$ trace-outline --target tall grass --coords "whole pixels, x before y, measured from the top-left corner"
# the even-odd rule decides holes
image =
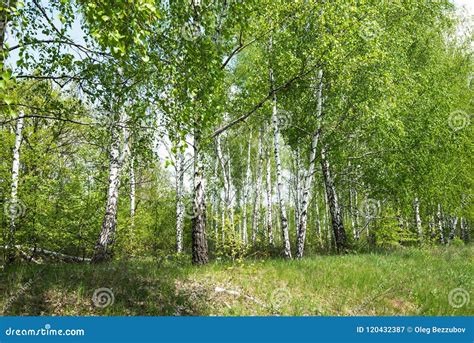
[[[247,260],[228,262],[217,261],[203,267],[190,266],[186,257],[165,259],[159,261],[146,259],[119,261],[101,265],[69,264],[35,265],[14,265],[2,274],[0,307],[6,315],[336,315],[474,315],[474,308],[469,298],[474,288],[473,246],[463,247],[437,247],[422,249],[411,248],[370,254],[335,256],[314,256],[299,260],[288,261],[280,259],[258,260]],[[114,303],[104,308],[98,307],[92,299],[95,289],[109,288],[114,295]]]

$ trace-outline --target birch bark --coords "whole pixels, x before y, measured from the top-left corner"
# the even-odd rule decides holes
[[[251,135],[248,144],[247,161],[244,186],[243,203],[242,209],[243,213],[242,220],[242,240],[244,245],[248,245],[247,212],[248,200],[251,169],[250,165],[251,163],[251,142]]]
[[[178,147],[178,151],[176,157],[176,215],[176,249],[177,253],[183,253],[183,240],[184,218],[185,211],[184,196],[184,154]]]
[[[440,240],[442,244],[445,244],[446,242],[445,240],[443,226],[442,221],[442,217],[441,204],[438,204],[437,215],[437,224],[438,230],[440,234]]]
[[[121,169],[126,156],[129,136],[127,126],[126,128],[127,117],[125,113],[121,112],[118,121],[113,124],[111,128],[111,139],[109,157],[109,170],[108,187],[105,214],[103,220],[100,234],[95,246],[91,263],[99,263],[109,259],[112,255],[111,248],[114,242],[117,222],[117,213],[119,196],[120,178]],[[122,128],[122,149],[121,146],[119,128]]]
[[[313,178],[315,171],[315,166],[317,153],[317,149],[321,131],[321,124],[323,109],[323,100],[322,96],[323,80],[323,73],[320,69],[318,76],[317,99],[317,127],[313,134],[312,139],[310,154],[309,167],[304,178],[304,186],[302,196],[298,226],[297,237],[297,249],[296,258],[302,258],[304,253],[304,249],[307,227],[308,207]]]
[[[274,242],[273,226],[272,221],[272,193],[271,170],[271,165],[270,154],[266,151],[266,190],[267,212],[266,211],[267,218],[267,222],[266,220],[268,235],[268,241],[271,246],[273,246]]]
[[[263,128],[259,129],[258,144],[258,163],[256,175],[256,183],[254,195],[253,213],[252,220],[252,243],[255,243],[258,231],[258,227],[260,223],[260,216],[262,196],[261,197],[262,187],[262,175],[263,153]]]
[[[420,241],[424,240],[423,239],[422,223],[421,222],[420,210],[419,201],[418,197],[415,197],[414,201],[415,221],[416,228]]]
[[[22,206],[19,202],[18,193],[19,175],[20,163],[20,153],[24,122],[23,115],[21,112],[19,117],[16,123],[15,134],[15,141],[13,150],[12,173],[11,189],[10,193],[9,210],[10,227],[8,243],[7,260],[10,264],[15,259],[15,255],[14,251],[16,230],[16,219],[17,215],[21,210]]]
[[[347,238],[342,219],[342,214],[341,209],[339,205],[338,197],[330,169],[330,164],[328,158],[327,159],[326,147],[323,146],[321,149],[321,163],[324,180],[326,187],[327,196],[328,200],[331,217],[332,226],[335,240],[335,247],[338,252],[343,252],[347,247]]]
[[[205,194],[203,172],[203,166],[201,146],[201,133],[199,128],[195,126],[194,139],[194,193],[193,208],[192,231],[192,260],[193,264],[200,265],[208,263],[208,247],[206,233],[206,219]]]
[[[274,153],[276,168],[277,187],[277,191],[280,213],[281,228],[282,232],[282,236],[284,247],[284,254],[285,258],[292,258],[289,236],[287,213],[283,195],[283,191],[282,170],[280,154],[280,138],[279,121],[277,115],[277,101],[276,94],[274,91],[273,95],[272,106],[272,120],[274,139]],[[273,73],[274,72],[270,71],[270,77],[271,83],[273,86]]]

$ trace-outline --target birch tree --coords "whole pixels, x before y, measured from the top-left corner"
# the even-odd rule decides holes
[[[283,196],[283,191],[282,166],[280,156],[280,135],[278,114],[277,101],[277,97],[275,92],[273,92],[272,107],[272,119],[274,147],[274,152],[277,187],[277,193],[279,205],[280,218],[282,235],[282,240],[284,245],[284,249],[283,253],[286,258],[292,258],[289,235],[288,220],[286,206]],[[270,69],[270,84],[274,86],[273,77],[273,71]]]
[[[120,174],[126,155],[128,140],[127,117],[122,109],[118,115],[111,113],[112,116],[117,117],[116,121],[111,124],[111,141],[109,149],[109,171],[107,195],[105,211],[100,234],[94,249],[94,254],[92,260],[93,263],[98,263],[110,259],[112,253],[111,249],[114,242],[117,225],[117,213],[119,196],[120,180]]]
[[[327,155],[326,147],[323,146],[321,149],[321,163],[322,171],[324,179],[325,187],[327,193],[327,197],[331,218],[331,222],[335,240],[335,244],[337,251],[342,252],[347,248],[347,238],[346,233],[344,227],[341,209],[340,207],[338,195],[334,183],[334,181],[331,174],[330,165]]]
[[[13,151],[13,156],[11,172],[11,184],[10,199],[8,203],[8,210],[10,222],[10,228],[9,232],[7,261],[12,263],[15,258],[15,245],[16,219],[17,216],[20,212],[21,206],[19,202],[18,193],[20,162],[20,153],[24,121],[22,113],[21,113],[16,121],[15,136]]]
[[[310,153],[309,166],[304,178],[304,185],[301,202],[301,212],[298,224],[297,249],[296,258],[303,258],[307,226],[308,210],[310,195],[310,191],[312,188],[313,175],[314,177],[318,145],[321,132],[321,123],[323,111],[323,98],[322,94],[323,84],[323,70],[318,71],[317,92],[316,96],[317,100],[316,121],[317,121],[316,128],[312,136]]]
[[[254,195],[253,207],[252,222],[252,243],[255,244],[257,237],[260,221],[261,202],[262,196],[261,197],[262,187],[262,172],[263,168],[262,164],[263,160],[263,128],[259,129],[258,142],[257,154],[258,164],[255,176],[255,188],[253,193]]]

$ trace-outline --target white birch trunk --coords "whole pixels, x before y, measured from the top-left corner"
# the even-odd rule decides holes
[[[461,217],[460,222],[461,235],[461,239],[466,243],[468,243],[468,238],[467,229],[464,217]]]
[[[321,248],[323,247],[323,243],[321,227],[320,211],[319,206],[319,196],[316,194],[314,202],[315,210],[315,219],[316,237],[318,238]]]
[[[234,200],[233,185],[231,167],[231,156],[229,150],[229,145],[227,145],[227,160],[226,158],[227,164],[227,169],[228,191],[228,205],[229,219],[231,228],[235,231],[234,218]]]
[[[325,183],[323,188],[324,190],[324,227],[326,235],[327,245],[330,248],[332,245],[332,238],[331,231],[329,223],[329,207],[326,186]]]
[[[355,189],[353,190],[354,198],[354,202],[355,220],[355,225],[357,229],[357,236],[359,240],[360,238],[360,231],[359,227],[360,227],[359,223],[360,223],[359,217],[358,200],[358,194],[357,189]]]
[[[176,233],[176,249],[177,253],[183,253],[183,240],[184,218],[185,211],[184,196],[184,161],[185,163],[184,155],[178,147],[178,151],[176,157],[176,169],[175,167],[176,175]]]
[[[449,238],[450,241],[454,239],[456,234],[457,223],[458,221],[458,216],[457,218],[456,216],[451,219],[451,229],[450,233]]]
[[[359,240],[359,232],[355,222],[355,216],[356,206],[354,206],[354,194],[352,186],[351,185],[349,190],[350,206],[350,216],[353,235],[354,240]]]
[[[129,194],[130,202],[130,213],[131,223],[133,227],[134,225],[134,221],[136,209],[136,185],[135,172],[134,163],[134,159],[133,156],[130,160],[129,172],[130,182],[130,196]]]
[[[131,226],[134,227],[134,221],[136,205],[136,185],[134,163],[134,157],[132,153],[130,137],[129,136],[129,132],[126,126],[126,123],[124,123],[122,132],[124,141],[123,154],[124,161],[127,155],[128,157],[128,162],[129,182],[130,190],[129,194],[130,206],[130,216]]]
[[[229,218],[229,222],[232,227],[233,221],[233,216],[231,210],[232,205],[231,202],[231,182],[230,169],[227,164],[230,164],[230,161],[225,159],[222,150],[220,135],[216,139],[216,150],[222,173],[224,189],[224,198],[223,200],[224,206],[222,209],[223,213],[222,222],[223,236],[224,234],[224,229],[226,224],[225,221],[226,218]]]
[[[438,204],[437,215],[437,224],[438,230],[440,234],[440,240],[442,244],[446,244],[445,240],[443,226],[442,219],[441,204]]]
[[[414,202],[415,220],[416,229],[420,240],[421,242],[423,239],[423,235],[421,219],[420,212],[419,201],[418,197],[415,197]]]
[[[218,244],[219,238],[218,234],[219,220],[219,208],[218,193],[217,195],[218,190],[217,186],[218,164],[218,160],[216,159],[215,158],[213,178],[214,180],[214,184],[212,192],[213,217],[214,229],[214,236],[216,244]]]
[[[266,156],[266,190],[267,212],[267,223],[268,241],[271,246],[275,245],[274,244],[273,224],[272,221],[272,193],[271,170],[271,164],[270,155],[267,151]]]
[[[273,92],[272,109],[272,119],[274,138],[274,151],[276,168],[277,188],[277,192],[279,204],[280,212],[280,218],[281,224],[282,236],[284,247],[284,254],[285,258],[291,258],[291,248],[290,244],[287,214],[286,208],[283,195],[282,169],[280,155],[280,137],[279,122],[277,114],[277,101],[276,94],[277,93]],[[274,83],[273,78],[273,72],[274,71],[270,70],[270,77],[272,88]]]
[[[256,185],[254,195],[253,213],[252,220],[252,243],[255,243],[257,237],[258,229],[260,222],[260,216],[262,196],[261,197],[262,187],[262,182],[263,148],[263,137],[264,131],[262,127],[259,131],[258,142],[258,151],[257,153],[258,163],[256,175]]]
[[[332,176],[330,170],[330,166],[329,161],[326,155],[326,148],[323,146],[321,150],[321,164],[324,178],[331,217],[331,221],[334,235],[336,250],[340,252],[347,248],[347,239],[343,223],[341,209],[339,205],[338,197]]]
[[[16,219],[17,215],[21,210],[22,206],[19,202],[18,193],[19,175],[20,163],[20,151],[22,139],[23,128],[24,122],[23,115],[24,114],[20,113],[20,117],[17,119],[15,133],[15,141],[13,150],[12,171],[12,178],[9,204],[8,213],[9,211],[10,229],[8,243],[10,248],[7,253],[8,262],[13,262],[15,255],[13,250],[15,245],[16,223]]]
[[[127,152],[128,140],[128,131],[126,127],[126,115],[122,112],[118,121],[111,129],[111,140],[109,158],[110,162],[109,169],[108,187],[105,214],[103,220],[100,234],[94,250],[94,254],[92,259],[92,263],[97,263],[105,261],[111,257],[111,253],[110,249],[115,239],[119,193],[120,181],[120,173]],[[122,127],[122,134],[123,142],[121,151],[119,127]]]
[[[251,169],[251,146],[252,134],[250,137],[248,144],[247,158],[247,162],[245,178],[243,200],[243,204],[242,209],[243,213],[242,218],[242,241],[244,245],[248,245],[248,238],[247,211],[248,203],[249,189]]]
[[[297,238],[297,249],[296,258],[302,258],[304,253],[304,249],[307,227],[308,207],[313,178],[315,171],[315,166],[317,153],[317,149],[320,136],[323,105],[322,91],[323,85],[323,73],[320,69],[318,76],[317,99],[317,127],[313,134],[312,139],[310,154],[309,167],[304,179],[304,186],[302,195],[300,219],[298,223]]]
[[[301,193],[302,195],[300,176],[301,178],[301,162],[300,149],[299,144],[296,149],[295,156],[295,168],[294,179],[295,189],[294,193],[295,203],[295,231],[296,237],[298,237],[298,233],[300,218],[300,213],[302,204],[301,203]]]

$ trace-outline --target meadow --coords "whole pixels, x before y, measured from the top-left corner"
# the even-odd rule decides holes
[[[355,316],[379,315],[464,316],[474,314],[474,308],[469,298],[473,288],[474,263],[474,246],[461,247],[408,248],[376,253],[317,256],[309,256],[301,260],[272,259],[266,260],[216,261],[207,265],[198,267],[192,265],[186,256],[169,256],[158,260],[144,259],[121,260],[98,265],[78,264],[15,265],[6,272],[0,289],[2,294],[0,303],[5,315],[118,315],[122,316],[139,315],[166,315],[189,316],[204,315],[235,316]],[[106,288],[103,299],[93,299],[94,291]]]

